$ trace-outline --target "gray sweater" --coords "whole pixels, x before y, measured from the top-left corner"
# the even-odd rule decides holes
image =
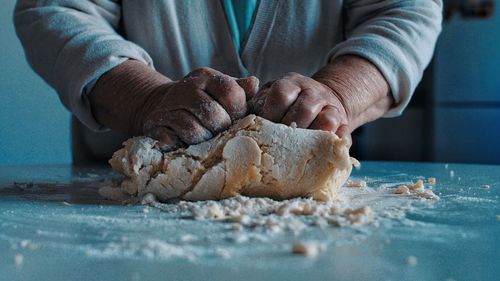
[[[385,1],[365,0],[261,0],[255,15],[255,21],[239,53],[233,43],[222,5],[220,0],[92,0],[55,0],[51,1],[19,0],[16,7],[14,18],[17,33],[24,47],[28,61],[36,72],[57,91],[63,104],[84,124],[94,130],[104,129],[93,117],[86,94],[98,78],[104,73],[130,58],[142,61],[172,79],[179,79],[195,68],[208,66],[236,77],[254,75],[264,82],[277,78],[287,72],[296,72],[310,76],[329,61],[340,55],[352,54],[364,57],[376,65],[389,83],[396,104],[385,116],[397,116],[403,111],[431,58],[437,37],[441,29],[442,0]]]

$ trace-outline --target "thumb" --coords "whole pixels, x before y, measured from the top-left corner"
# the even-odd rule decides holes
[[[254,76],[249,76],[251,77],[244,78],[240,78],[236,79],[236,81],[244,90],[246,94],[246,99],[247,101],[251,99],[258,91],[259,89],[259,80],[258,78]]]

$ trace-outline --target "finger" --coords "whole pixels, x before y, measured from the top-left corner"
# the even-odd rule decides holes
[[[241,118],[245,115],[247,111],[246,96],[245,92],[242,87],[240,87],[236,81],[229,76],[225,75],[217,75],[215,76],[211,76],[205,87],[205,92],[211,96],[215,100],[226,110],[230,117],[233,121]]]
[[[331,106],[325,106],[317,116],[316,118],[309,127],[312,129],[336,132],[340,125],[341,125],[341,121],[339,117],[339,112],[335,107]]]
[[[258,91],[259,89],[259,79],[254,76],[249,76],[251,77],[235,79],[237,83],[245,92],[247,101],[254,97]]]
[[[193,95],[188,99],[186,99],[183,108],[193,114],[197,118],[199,123],[200,123],[214,135],[222,131],[227,129],[231,124],[231,119],[227,111],[216,101],[209,95],[205,92],[199,89],[195,90],[185,94],[189,95]]]
[[[299,128],[307,128],[310,126],[324,106],[324,101],[318,98],[318,95],[316,95],[310,90],[305,90],[300,93],[298,97],[291,107],[290,107],[285,115],[282,120],[283,124],[289,125],[293,122],[295,122]]]
[[[274,122],[278,122],[282,120],[288,109],[295,101],[300,93],[301,89],[296,83],[290,80],[282,79],[278,80],[269,88],[265,102],[259,115],[265,118]]]
[[[248,102],[247,106],[248,106],[249,113],[253,113],[254,114],[259,115],[262,110],[270,88],[272,85],[276,80],[273,80],[266,82],[259,90]]]
[[[211,132],[203,126],[193,114],[186,110],[176,110],[170,112],[170,116],[168,118],[168,122],[171,128],[175,133],[176,136],[183,142],[189,145],[194,144],[200,143],[209,139],[213,136]]]
[[[185,78],[192,77],[198,77],[202,76],[209,77],[215,75],[224,75],[224,74],[214,69],[207,67],[202,67],[192,71],[185,76]]]
[[[253,96],[251,100],[249,100],[247,105],[249,113],[254,113],[252,114],[260,115],[261,112],[265,103],[267,96],[268,96],[269,88],[264,88],[266,89],[261,89],[257,94]]]
[[[185,147],[185,143],[184,143],[178,138],[173,130],[168,127],[160,126],[162,127],[153,127],[150,131],[146,132],[146,136],[150,137],[158,141],[158,145],[159,149],[165,152],[171,151],[183,147]]]

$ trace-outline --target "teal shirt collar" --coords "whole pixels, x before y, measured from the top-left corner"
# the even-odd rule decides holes
[[[237,50],[240,51],[243,44],[246,39],[249,30],[253,22],[255,11],[258,5],[259,0],[222,0],[222,2],[225,12],[227,20],[232,36],[234,44]]]

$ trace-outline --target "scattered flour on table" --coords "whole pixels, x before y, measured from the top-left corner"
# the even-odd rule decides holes
[[[290,234],[298,238],[288,246],[290,253],[314,258],[327,248],[327,244],[313,240],[303,239],[303,235],[308,229],[315,228],[325,229],[335,227],[354,228],[362,231],[370,226],[377,227],[382,221],[401,220],[413,207],[415,200],[433,201],[440,198],[420,180],[404,183],[381,183],[370,184],[369,179],[364,180],[350,180],[340,190],[337,197],[333,200],[322,202],[307,198],[297,198],[279,201],[268,198],[257,198],[238,195],[224,200],[190,201],[180,201],[173,203],[159,203],[153,194],[146,194],[140,201],[137,197],[134,202],[139,202],[146,206],[140,210],[146,215],[150,213],[149,206],[178,218],[220,224],[225,230],[225,240],[236,245],[250,241],[271,242],[274,235]],[[124,256],[140,256],[148,258],[183,258],[194,261],[198,257],[207,255],[206,248],[192,246],[200,241],[198,235],[184,234],[178,236],[178,241],[147,240],[136,243],[129,243],[125,241],[109,244],[106,248],[87,252],[88,255],[114,256],[121,252]],[[213,245],[209,254],[226,259],[231,257],[236,253],[226,248]],[[430,185],[435,185],[435,180],[427,180]]]
[[[193,247],[189,247],[171,244],[161,240],[155,239],[147,239],[141,242],[124,240],[123,241],[108,243],[104,249],[89,248],[84,251],[89,256],[93,256],[101,258],[121,256],[131,258],[138,257],[142,257],[151,259],[156,258],[164,259],[173,258],[183,258],[189,260],[194,260],[199,254],[199,250]]]
[[[440,199],[431,189],[426,189],[422,180],[418,180],[414,183],[390,188],[382,188],[378,190],[368,187],[366,181],[351,181],[347,183],[347,187],[342,188],[336,199],[325,202],[316,201],[310,198],[297,198],[279,201],[268,198],[255,198],[238,195],[234,197],[217,201],[181,201],[169,204],[158,202],[153,194],[146,194],[140,203],[160,209],[166,212],[179,214],[197,220],[213,220],[232,224],[231,230],[238,231],[245,229],[260,229],[270,233],[278,233],[284,231],[290,231],[298,235],[306,226],[314,226],[322,228],[330,226],[350,226],[377,225],[380,216],[385,216],[390,209],[399,209],[393,204],[387,204],[374,210],[370,205],[367,199],[375,197],[386,196],[386,197],[407,195],[415,198],[430,199]],[[393,213],[392,218],[397,217]]]

